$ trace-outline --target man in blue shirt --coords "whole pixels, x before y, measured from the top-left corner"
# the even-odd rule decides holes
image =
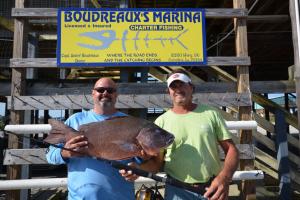
[[[68,200],[80,200],[84,199],[91,200],[130,200],[134,199],[134,187],[133,182],[126,181],[119,173],[120,172],[107,163],[80,154],[81,150],[87,147],[87,140],[82,136],[77,136],[61,145],[68,149],[72,149],[75,151],[69,151],[54,147],[50,147],[46,156],[47,160],[50,164],[67,164],[68,168]],[[114,81],[108,78],[101,78],[96,82],[92,92],[92,94],[94,105],[93,109],[74,114],[66,120],[65,124],[77,130],[80,125],[98,121],[102,121],[115,116],[125,116],[125,114],[116,110],[115,105],[117,97],[116,84]],[[132,162],[133,160],[121,161],[126,164]]]

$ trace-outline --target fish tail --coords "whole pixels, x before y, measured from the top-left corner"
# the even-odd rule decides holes
[[[45,142],[52,144],[64,143],[71,138],[72,138],[77,131],[70,127],[66,125],[62,122],[57,120],[51,119],[49,119],[48,122],[51,126],[52,127],[50,132],[48,136],[44,139],[44,143]]]

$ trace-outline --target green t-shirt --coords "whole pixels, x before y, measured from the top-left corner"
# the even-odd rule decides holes
[[[231,135],[227,129],[226,129],[224,121],[221,115],[212,107],[205,105],[198,105],[196,109],[186,114],[175,114],[171,109],[156,119],[155,123],[159,126],[173,134],[175,137],[173,144],[166,149],[165,162],[164,170],[169,175],[181,181],[189,183],[207,182],[211,176],[219,174],[221,168],[221,164],[219,156],[218,141],[229,139],[231,139]]]

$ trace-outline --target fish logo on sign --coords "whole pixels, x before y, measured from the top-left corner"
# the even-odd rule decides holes
[[[122,44],[122,49],[125,53],[126,51],[126,41],[130,40],[134,41],[134,44],[135,50],[139,50],[138,49],[137,41],[142,40],[144,40],[145,44],[146,47],[149,48],[149,41],[160,41],[161,45],[165,48],[165,42],[169,41],[173,46],[176,41],[181,47],[182,47],[187,50],[188,48],[181,40],[180,42],[180,37],[187,32],[189,30],[185,30],[177,35],[173,37],[165,37],[161,36],[157,38],[149,38],[148,33],[146,35],[143,39],[139,38],[139,35],[140,31],[137,31],[137,32],[134,38],[127,38],[128,30],[125,30],[122,35],[122,38],[117,38],[116,33],[114,30],[100,30],[102,31],[92,32],[85,32],[78,35],[82,37],[87,37],[101,42],[101,45],[93,45],[81,43],[77,43],[78,46],[94,50],[101,50],[109,48],[110,46],[114,41],[121,40]]]

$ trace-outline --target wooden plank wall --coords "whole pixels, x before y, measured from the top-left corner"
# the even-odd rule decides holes
[[[25,58],[21,59],[11,59],[10,62],[10,67],[17,68],[23,68],[27,67],[32,68],[57,68],[56,58]],[[228,57],[222,56],[224,57],[221,56],[217,57],[208,57],[207,60],[207,65],[211,66],[213,65],[224,66],[245,65],[250,65],[250,58],[248,57],[234,57],[226,56]],[[118,66],[118,63],[115,63],[116,66]],[[63,67],[66,68],[73,68],[71,67]]]
[[[90,109],[93,107],[93,102],[92,98],[90,94],[86,95],[59,95],[37,96],[16,96],[8,97],[8,109],[15,110],[51,110],[74,109],[83,109],[81,108]],[[116,107],[121,109],[130,108],[168,108],[172,106],[170,98],[168,94],[122,94],[124,95],[119,95],[116,103]],[[241,94],[233,93],[196,93],[192,96],[195,103],[200,103],[212,105],[217,107],[224,106],[247,106],[251,105],[250,93],[239,93]]]
[[[79,82],[78,80],[74,81],[71,80],[55,81],[26,80],[25,92],[26,96],[36,96],[51,95],[90,94],[94,83],[83,81]],[[295,83],[292,81],[254,81],[250,83],[251,93],[295,93]],[[160,94],[165,92],[166,88],[166,84],[158,82],[156,83],[118,83],[118,94],[153,94],[157,93]],[[232,82],[205,82],[199,83],[195,82],[195,92],[198,93],[236,93],[236,83]],[[1,84],[0,96],[10,96],[11,92],[11,83],[6,81],[7,82],[2,81]]]
[[[41,164],[48,164],[46,158],[46,154],[47,148],[41,148],[37,149],[7,149],[4,153],[5,155],[3,163],[5,165],[10,165]],[[255,158],[254,151],[254,147],[253,145],[245,144],[237,144],[237,148],[239,149],[240,154],[240,158],[241,160],[246,159],[253,159]],[[224,159],[225,156],[223,150],[222,152],[221,147],[219,151],[220,153],[220,159]]]
[[[53,8],[17,8],[17,7],[12,9],[12,15],[13,17],[32,18],[42,18],[57,17],[57,10],[59,9]],[[237,17],[242,18],[246,18],[248,15],[248,10],[245,8],[241,8],[233,9],[227,8],[221,9],[223,8],[219,8],[217,9],[205,9],[206,18],[233,18]]]

